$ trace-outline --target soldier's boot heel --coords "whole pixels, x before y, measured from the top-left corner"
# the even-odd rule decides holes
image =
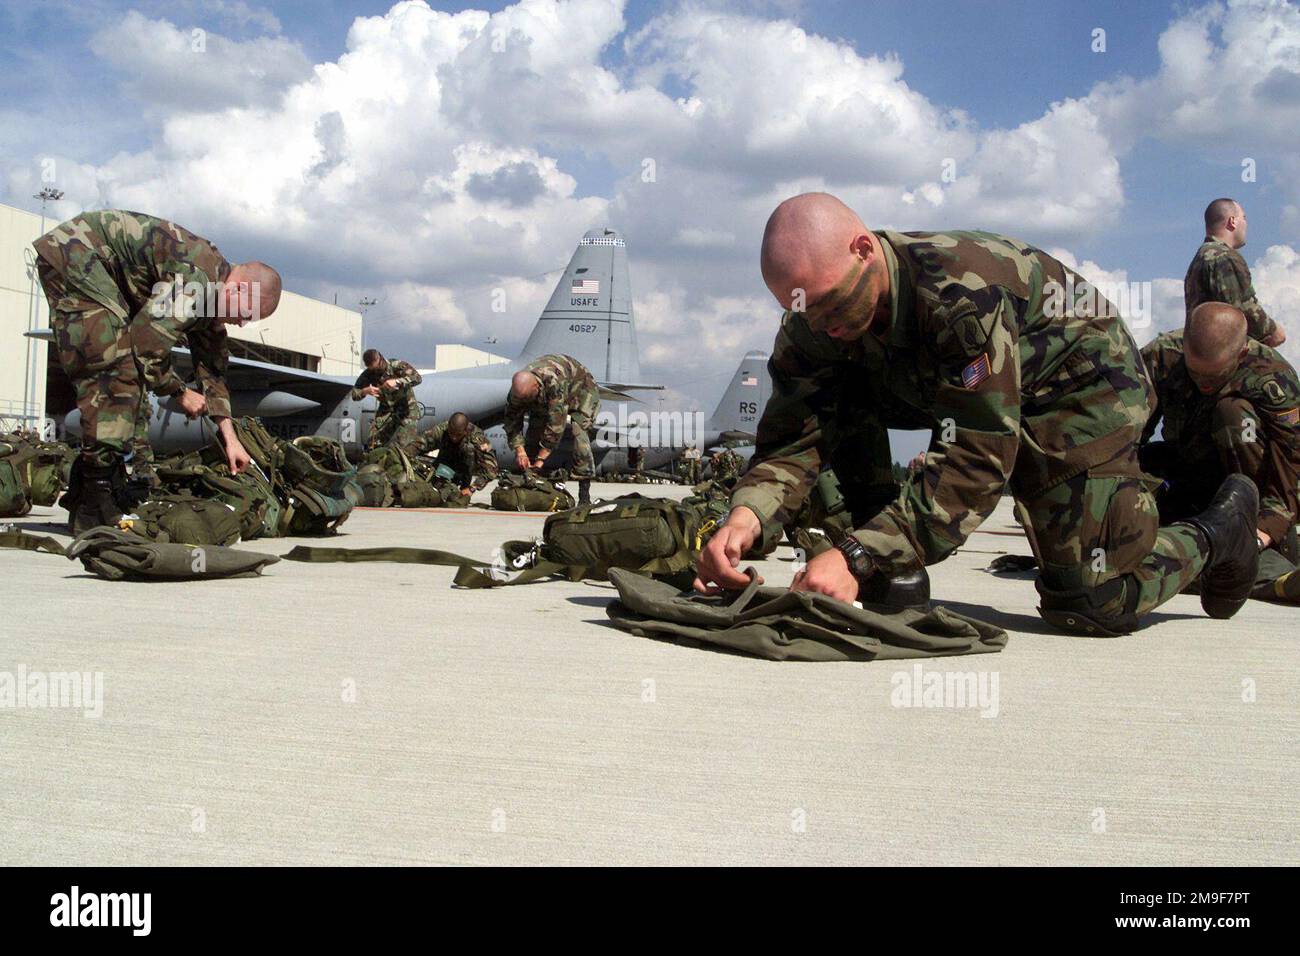
[[[879,605],[895,609],[930,610],[930,583],[927,570],[921,569],[900,574],[891,577],[879,573],[872,575],[859,591],[860,603]]]
[[[1139,593],[1136,588],[1126,588],[1124,581],[1117,578],[1096,587],[1070,591],[1058,591],[1044,586],[1041,576],[1036,583],[1040,598],[1039,614],[1049,623],[1063,631],[1093,637],[1115,637],[1130,633],[1138,628],[1138,617],[1136,610]]]
[[[101,525],[116,526],[123,514],[118,500],[121,493],[120,482],[116,480],[116,466],[83,465],[81,493],[75,510],[70,514],[70,530],[75,535]]]
[[[1202,607],[1209,616],[1216,619],[1230,619],[1247,601],[1255,584],[1260,560],[1256,531],[1259,509],[1259,494],[1255,483],[1245,475],[1234,474],[1225,479],[1208,507],[1198,515],[1181,523],[1197,529],[1207,540],[1210,556],[1199,580]]]

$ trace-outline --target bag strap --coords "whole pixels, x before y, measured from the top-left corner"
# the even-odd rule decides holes
[[[0,548],[5,548],[48,553],[62,556],[66,556],[66,550],[56,539],[46,536],[33,535],[23,531],[10,531],[0,532]]]
[[[343,548],[297,546],[284,556],[285,560],[317,563],[389,561],[398,563],[421,564],[458,568],[453,580],[455,585],[469,589],[478,589],[523,584],[558,574],[572,574],[573,567],[544,560],[510,578],[499,579],[480,569],[492,566],[487,562],[442,550],[405,547]]]

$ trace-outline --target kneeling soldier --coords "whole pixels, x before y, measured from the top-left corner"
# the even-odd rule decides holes
[[[1297,483],[1300,479],[1300,382],[1294,369],[1275,349],[1249,338],[1246,315],[1226,303],[1206,302],[1193,309],[1182,332],[1161,335],[1141,350],[1156,392],[1159,405],[1147,425],[1142,453],[1143,468],[1165,480],[1156,497],[1162,522],[1181,520],[1204,510],[1221,482],[1230,474],[1248,475],[1260,489],[1261,505],[1256,531],[1261,555],[1258,584],[1297,589],[1295,594],[1275,594],[1266,586],[1262,591],[1269,596],[1300,597],[1300,577],[1287,577],[1295,568],[1290,538],[1297,518]],[[1156,425],[1163,420],[1162,441],[1151,441]]]
[[[413,454],[436,454],[439,465],[449,467],[454,473],[454,480],[460,488],[462,496],[467,497],[493,480],[497,474],[497,461],[489,440],[483,432],[463,412],[456,412],[450,418],[421,434],[414,445]]]
[[[929,427],[932,435],[923,468],[901,493],[833,548],[811,559],[792,587],[851,601],[875,578],[906,580],[953,553],[991,513],[1010,486],[1039,566],[1040,613],[1058,627],[1091,634],[1131,632],[1139,618],[1200,578],[1202,605],[1212,617],[1228,618],[1244,604],[1254,582],[1259,558],[1254,540],[1259,494],[1248,478],[1230,475],[1201,514],[1159,529],[1157,507],[1138,463],[1137,445],[1155,400],[1137,348],[1113,306],[1060,262],[1023,242],[984,232],[908,233],[869,230],[845,204],[827,194],[807,194],[782,202],[768,221],[762,244],[762,277],[786,311],[769,364],[774,390],[759,424],[755,456],[732,496],[732,512],[700,555],[696,588],[741,588],[749,582],[737,569],[740,557],[760,540],[766,545],[799,510],[831,449],[824,447],[823,421],[838,420],[837,432],[871,430],[887,449],[886,427]]]

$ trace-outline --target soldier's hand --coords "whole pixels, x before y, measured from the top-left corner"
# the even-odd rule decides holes
[[[362,391],[364,395],[376,397],[380,395],[380,390],[378,386],[370,385],[364,387]]]
[[[749,578],[738,570],[741,558],[754,544],[761,534],[761,524],[755,514],[748,508],[739,507],[734,509],[722,527],[716,532],[702,551],[697,563],[697,575],[694,581],[695,589],[703,593],[709,593],[718,589],[741,590],[749,584]]]
[[[516,464],[521,470],[526,471],[530,469],[530,461],[526,452],[521,446],[516,451]]]
[[[207,409],[206,397],[201,393],[187,388],[178,393],[177,398],[178,403],[188,419],[193,420],[206,413]]]
[[[225,449],[227,464],[232,475],[239,474],[246,470],[251,462],[251,457],[238,439],[231,435],[226,438]]]
[[[473,494],[473,489],[468,487],[460,489],[460,494],[463,496],[469,496]]]
[[[851,602],[858,598],[859,582],[849,569],[846,558],[838,549],[831,549],[811,559],[804,570],[796,574],[791,587],[791,591],[804,591],[824,594],[842,601]]]
[[[383,387],[390,390],[395,390],[399,388],[400,384],[397,379],[391,378],[383,382]]]
[[[1264,344],[1274,348],[1280,347],[1286,340],[1286,333],[1283,327],[1279,324],[1275,324],[1274,332],[1263,341]]]

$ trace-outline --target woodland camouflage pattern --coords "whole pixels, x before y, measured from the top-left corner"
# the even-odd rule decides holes
[[[62,366],[72,380],[82,418],[83,455],[94,464],[108,465],[122,455],[135,430],[137,413],[145,388],[165,397],[181,391],[185,384],[171,368],[171,348],[185,344],[190,349],[196,378],[213,418],[230,417],[229,391],[225,379],[228,357],[225,324],[208,314],[209,287],[225,281],[232,267],[213,244],[173,223],[134,212],[107,210],[84,213],[54,228],[34,242],[38,272],[51,312],[51,325]],[[196,283],[205,290],[201,295],[180,295],[176,284]]]
[[[807,313],[785,313],[769,364],[774,389],[758,428],[756,453],[732,497],[732,505],[750,507],[763,522],[765,550],[798,513],[823,462],[832,462],[841,480],[864,475],[867,486],[892,487],[887,427],[932,431],[924,466],[887,505],[854,532],[883,572],[892,574],[944,560],[989,516],[1007,485],[1014,494],[1040,569],[1040,590],[1066,593],[1108,584],[1105,613],[1145,612],[1177,593],[1198,576],[1205,562],[1200,535],[1188,527],[1160,529],[1150,483],[1137,464],[1137,445],[1155,400],[1137,348],[1111,303],[1059,261],[1016,240],[983,232],[907,233],[880,231],[881,247],[891,283],[889,328],[845,343],[809,329]]]
[[[478,426],[470,423],[468,432],[460,442],[456,443],[450,436],[449,421],[443,421],[420,435],[413,450],[416,455],[437,453],[438,463],[451,466],[456,472],[456,481],[462,487],[482,488],[497,476],[498,470],[496,457],[488,438]]]
[[[1183,332],[1161,335],[1141,350],[1156,391],[1159,406],[1147,425],[1145,438],[1148,442],[1158,422],[1164,420],[1160,476],[1168,482],[1168,494],[1161,494],[1160,505],[1166,520],[1176,520],[1203,509],[1227,474],[1242,473],[1254,480],[1262,496],[1258,527],[1278,543],[1285,539],[1297,516],[1297,483],[1300,479],[1300,381],[1291,365],[1276,350],[1252,340],[1236,372],[1214,395],[1203,395],[1188,374],[1183,356]]]
[[[571,416],[574,444],[572,478],[590,478],[596,473],[591,443],[595,417],[599,408],[599,390],[590,372],[574,358],[560,354],[549,354],[536,359],[522,369],[538,378],[541,388],[532,402],[520,402],[511,395],[507,400],[504,423],[507,441],[511,449],[523,447],[534,452],[538,447],[554,451],[563,437],[566,422]],[[524,431],[525,415],[530,422],[526,436]]]
[[[1249,336],[1257,340],[1266,339],[1274,333],[1276,325],[1257,301],[1249,268],[1239,252],[1218,238],[1207,238],[1198,249],[1185,276],[1184,287],[1185,309],[1187,316],[1199,305],[1208,301],[1227,303],[1239,309],[1246,316]]]
[[[353,401],[359,401],[364,397],[362,389],[372,385],[380,388],[379,403],[367,443],[367,449],[390,445],[409,450],[417,440],[416,427],[422,412],[412,390],[423,381],[420,372],[404,360],[386,360],[385,365],[376,371],[367,368],[358,376],[351,394]],[[394,378],[398,384],[392,389],[385,388],[382,383]]]
[[[728,482],[737,479],[743,469],[744,463],[740,455],[731,449],[727,449],[715,456],[713,463],[713,477],[715,481]]]

